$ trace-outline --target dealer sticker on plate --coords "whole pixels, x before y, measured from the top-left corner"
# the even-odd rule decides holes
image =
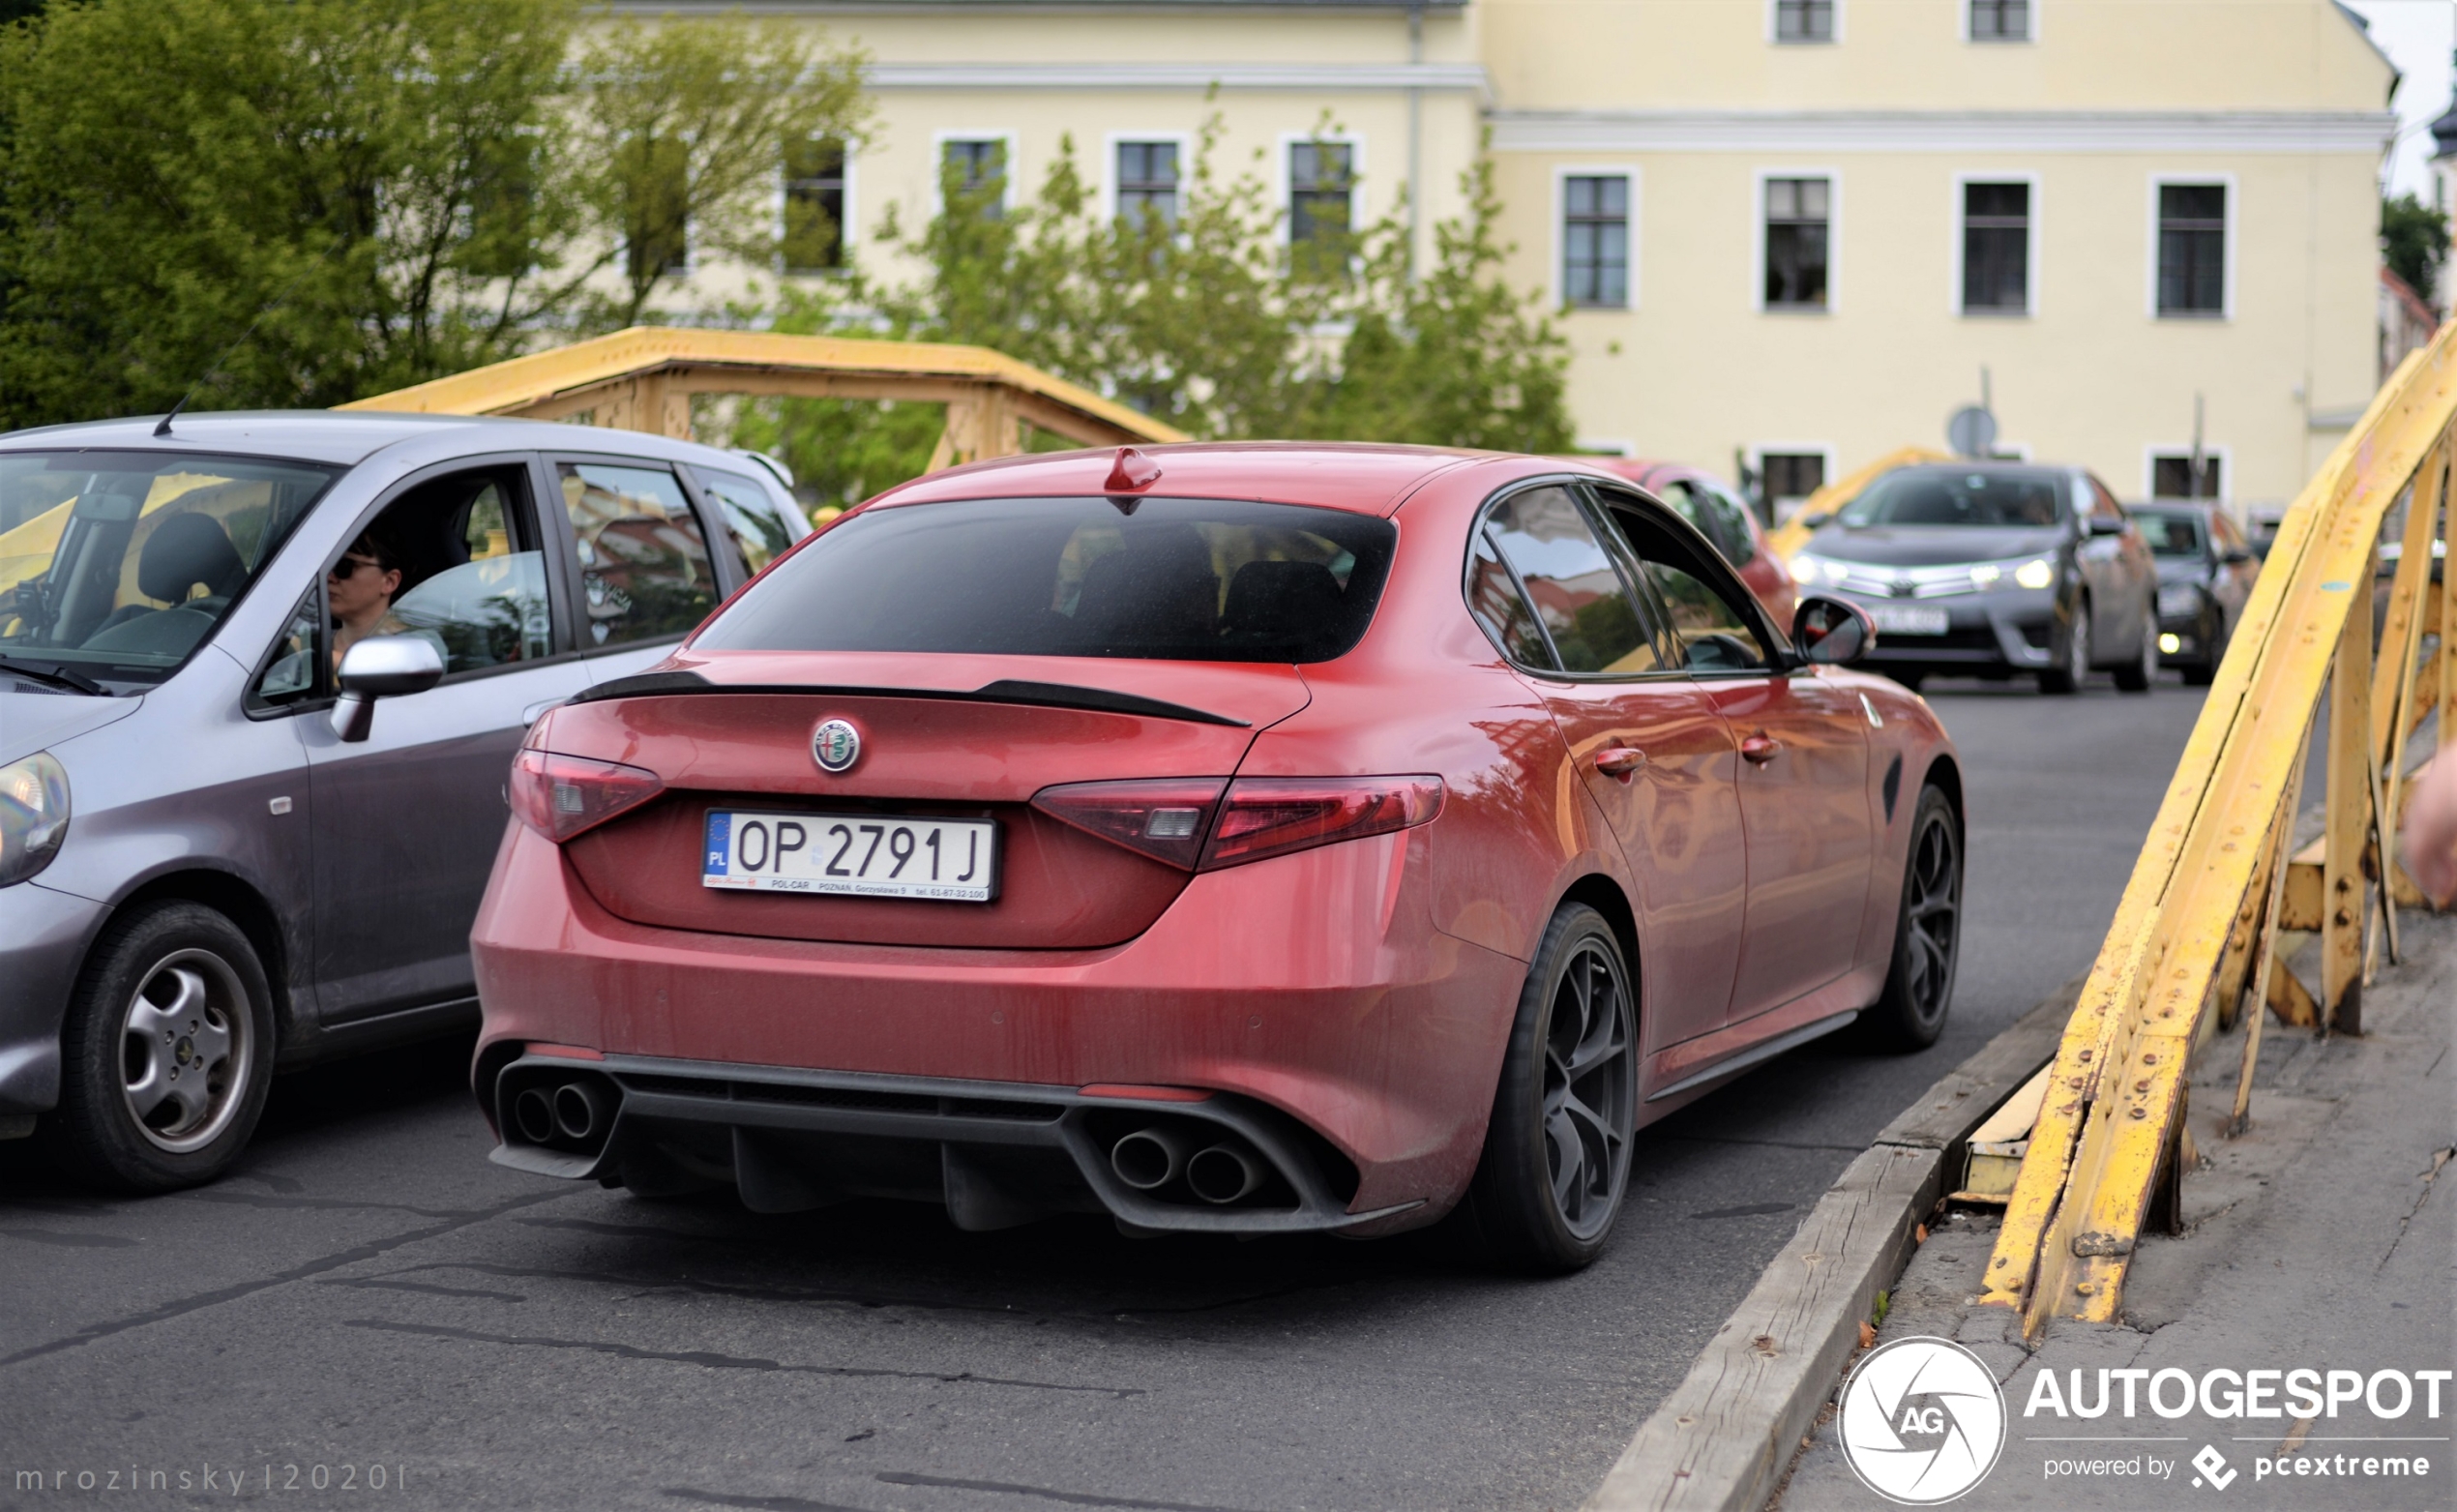
[[[1950,623],[1949,611],[1945,608],[1934,606],[1880,604],[1868,607],[1880,633],[1912,636],[1935,636],[1946,634]]]
[[[707,814],[702,881],[708,887],[958,902],[991,903],[996,896],[998,830],[994,821],[901,817],[885,815],[787,814],[716,810]]]

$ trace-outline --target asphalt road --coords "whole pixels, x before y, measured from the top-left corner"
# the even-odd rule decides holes
[[[1574,1507],[1850,1156],[1937,1076],[2090,961],[2201,699],[2170,680],[2144,699],[2101,683],[2073,700],[1975,684],[1931,684],[1931,697],[1967,755],[1971,818],[1967,931],[1952,1027],[1930,1052],[1899,1059],[1813,1045],[1652,1128],[1640,1138],[1632,1204],[1604,1260],[1575,1279],[1535,1283],[1484,1275],[1437,1232],[1382,1242],[1128,1240],[1097,1220],[1063,1220],[991,1235],[955,1232],[934,1209],[866,1202],[791,1218],[755,1217],[721,1201],[663,1203],[511,1173],[485,1161],[488,1138],[464,1089],[465,1043],[328,1068],[278,1083],[264,1128],[239,1171],[213,1189],[144,1201],[100,1201],[47,1184],[18,1146],[0,1146],[0,1507],[221,1502],[340,1505],[844,1509],[879,1512],[1025,1512],[1025,1508],[1392,1509]]]

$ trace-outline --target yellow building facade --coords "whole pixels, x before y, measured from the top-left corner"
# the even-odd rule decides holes
[[[850,255],[893,278],[895,252],[874,236],[890,212],[910,232],[930,219],[948,155],[996,151],[1014,195],[1030,195],[1066,137],[1108,207],[1161,192],[1163,166],[1189,174],[1197,133],[1218,113],[1220,171],[1258,173],[1299,227],[1324,194],[1348,194],[1357,224],[1393,211],[1405,184],[1421,184],[1420,234],[1459,208],[1459,175],[1489,139],[1520,286],[1544,290],[1573,346],[1570,406],[1585,444],[1732,471],[1743,460],[1787,497],[1908,442],[1939,444],[1948,414],[1989,393],[2004,452],[2087,464],[2125,498],[2199,488],[2252,506],[2287,499],[2358,414],[2375,385],[2379,179],[2396,71],[2334,0],[1468,0],[1456,4],[1169,3],[1166,0],[917,0],[873,4],[768,2],[871,52],[877,123],[841,174]]]

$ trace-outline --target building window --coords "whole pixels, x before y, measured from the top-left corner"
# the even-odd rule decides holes
[[[1569,176],[1564,181],[1564,301],[1573,307],[1626,308],[1628,301],[1630,179],[1621,175]]]
[[[1350,230],[1353,173],[1353,146],[1346,143],[1307,141],[1290,144],[1290,242],[1300,245],[1325,245],[1345,242]]]
[[[946,204],[951,208],[960,204],[969,206],[988,220],[1003,219],[1006,189],[1007,150],[1003,139],[950,139],[941,143],[941,186]]]
[[[1972,42],[2027,42],[2030,40],[2030,0],[1969,0],[1969,36]]]
[[[2152,460],[2152,496],[2163,499],[2218,499],[2223,497],[2222,460],[2217,455],[2205,454],[2197,474],[2190,454],[2155,455]]]
[[[2027,313],[2028,307],[2029,186],[2026,183],[1969,183],[1963,186],[1963,308],[1966,312]]]
[[[1775,0],[1775,40],[1783,44],[1821,44],[1834,42],[1836,0]]]
[[[2218,184],[2164,184],[2158,190],[2159,218],[2157,309],[2160,315],[2223,314],[2225,306],[2227,188]]]
[[[1178,144],[1174,142],[1120,142],[1116,148],[1116,215],[1137,226],[1150,219],[1171,227],[1177,222],[1180,176]]]
[[[784,233],[781,251],[783,266],[789,273],[826,272],[845,266],[844,231],[846,194],[846,156],[844,141],[832,139],[786,140],[784,150]]]
[[[1816,492],[1825,482],[1825,459],[1822,453],[1765,453],[1761,456],[1760,470],[1763,497],[1780,515],[1783,506],[1795,504]]]
[[[1765,181],[1764,302],[1767,309],[1824,310],[1828,302],[1828,282],[1831,183],[1825,178],[1773,178]]]

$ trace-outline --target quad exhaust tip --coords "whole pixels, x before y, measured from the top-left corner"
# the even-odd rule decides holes
[[[1235,1202],[1257,1191],[1263,1183],[1265,1173],[1260,1162],[1239,1146],[1223,1142],[1197,1152],[1186,1165],[1187,1185],[1203,1201],[1220,1206]]]
[[[543,1087],[531,1086],[519,1091],[513,1100],[514,1120],[520,1135],[526,1142],[541,1145],[548,1143],[557,1132],[553,1101]]]
[[[575,1081],[560,1087],[552,1095],[552,1123],[555,1130],[570,1141],[583,1142],[602,1132],[607,1125],[607,1098],[602,1088],[589,1082]],[[535,1094],[524,1091],[520,1096],[524,1099]]]
[[[1111,1150],[1110,1161],[1113,1172],[1130,1187],[1142,1191],[1156,1190],[1176,1179],[1186,1169],[1189,1142],[1177,1132],[1162,1126],[1150,1126],[1120,1138]]]

